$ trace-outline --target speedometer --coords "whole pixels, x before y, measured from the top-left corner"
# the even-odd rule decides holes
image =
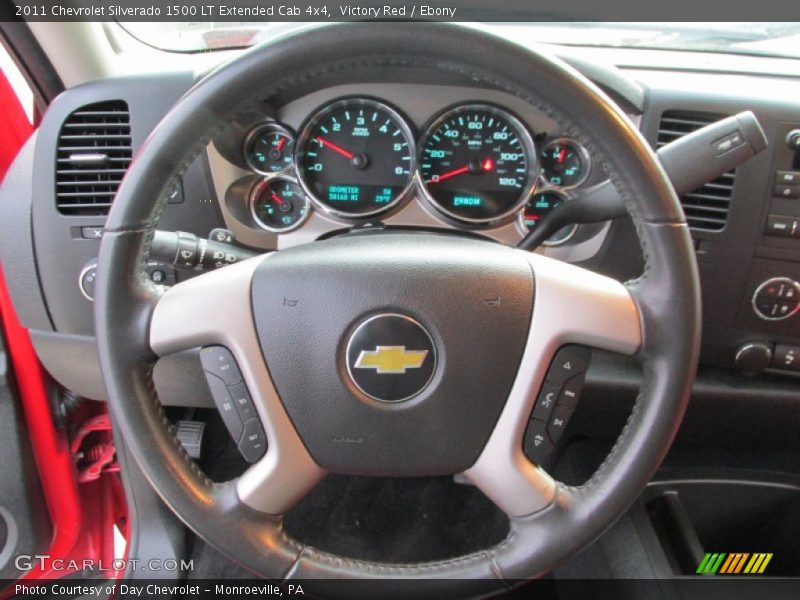
[[[490,223],[512,215],[525,204],[536,182],[536,155],[533,140],[519,119],[501,108],[484,104],[471,104],[448,110],[432,123],[423,140],[419,157],[419,172],[427,198],[442,213],[460,221],[475,223]]]
[[[415,164],[415,148],[412,134],[403,117],[395,110],[383,103],[367,99],[350,98],[337,101],[322,108],[306,122],[298,142],[295,162],[299,180],[308,195],[325,211],[344,217],[364,217],[388,210],[402,200],[411,185]]]

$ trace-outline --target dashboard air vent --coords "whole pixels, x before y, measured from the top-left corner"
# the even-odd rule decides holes
[[[107,215],[122,178],[132,159],[131,132],[128,106],[124,101],[114,100],[85,106],[70,114],[62,125],[57,144],[56,175],[56,202],[59,212],[66,215],[94,216]]]
[[[735,181],[735,170],[731,170],[715,180],[681,197],[681,201],[690,228],[705,231],[719,231],[725,228]],[[708,124],[726,117],[728,115],[683,111],[665,111],[662,115],[657,138],[657,149]]]

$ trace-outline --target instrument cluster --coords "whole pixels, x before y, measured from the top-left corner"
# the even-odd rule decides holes
[[[534,135],[516,115],[500,105],[479,101],[463,103],[447,108],[432,118],[417,136],[409,119],[387,102],[369,97],[345,97],[330,101],[313,112],[296,133],[289,127],[274,120],[261,123],[248,131],[242,146],[243,160],[260,178],[249,193],[250,213],[258,226],[270,232],[285,233],[301,227],[313,210],[345,223],[379,220],[416,198],[427,205],[440,220],[464,228],[489,228],[515,221],[522,234],[536,227],[537,222],[561,203],[569,200],[569,191],[585,183],[592,168],[590,156],[582,145],[571,138]],[[549,239],[549,245],[563,244],[575,234],[575,228],[566,228]]]

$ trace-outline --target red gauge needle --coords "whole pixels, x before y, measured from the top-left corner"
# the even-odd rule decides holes
[[[329,148],[350,160],[352,160],[355,155],[335,144],[331,142],[324,138],[318,136],[316,139],[317,142],[324,147],[328,147]]]
[[[285,201],[279,197],[275,192],[271,192],[271,199],[279,205],[282,205]]]
[[[566,149],[562,148],[559,153],[557,160],[558,165],[559,164],[563,163],[566,157]]]
[[[283,136],[275,146],[275,150],[276,150],[280,152],[283,148],[286,142],[286,138],[284,137]]]
[[[459,168],[437,176],[432,177],[427,183],[435,183],[466,173],[470,171],[468,166],[463,167]]]
[[[469,172],[473,172],[469,165],[462,167],[431,178],[425,183],[436,183]],[[476,170],[479,172],[489,172],[493,170],[494,164],[491,159],[488,158],[482,162]]]

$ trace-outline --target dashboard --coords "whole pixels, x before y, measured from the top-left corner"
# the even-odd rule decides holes
[[[518,98],[498,91],[455,86],[411,84],[338,85],[303,97],[273,111],[251,112],[237,119],[208,149],[209,165],[226,224],[238,240],[258,248],[284,248],[307,242],[348,227],[380,222],[384,225],[458,230],[482,235],[506,244],[516,244],[550,211],[576,194],[606,181],[602,169],[595,166],[588,150],[565,132],[557,123]],[[589,258],[598,251],[607,228],[603,223],[564,228],[545,243],[547,254],[573,262]]]
[[[256,251],[280,250],[361,227],[418,228],[481,236],[515,246],[547,211],[605,182],[604,159],[575,142],[575,135],[536,107],[501,90],[465,84],[369,81],[334,85],[274,103],[261,102],[220,126],[212,141],[187,169],[170,197],[158,228],[186,232],[205,238],[214,230],[227,229],[237,244]],[[692,230],[703,286],[703,337],[701,368],[735,379],[730,389],[743,389],[761,380],[736,379],[756,370],[780,389],[790,389],[800,366],[800,196],[800,151],[789,142],[800,125],[800,79],[755,72],[713,72],[640,66],[621,69],[583,57],[574,64],[614,99],[654,149],[719,118],[750,109],[758,116],[771,146],[732,172],[681,199]],[[15,235],[2,240],[6,276],[14,303],[43,363],[57,381],[87,397],[102,399],[105,393],[97,365],[90,285],[109,202],[121,176],[104,175],[88,198],[78,174],[63,175],[63,161],[70,157],[64,131],[76,128],[76,119],[101,119],[86,131],[112,127],[108,134],[127,145],[118,160],[131,160],[165,113],[200,77],[191,71],[130,75],[90,83],[67,90],[51,104],[35,137],[27,144],[2,191],[2,220]],[[641,275],[643,258],[630,218],[559,231],[539,252],[623,280]],[[163,360],[155,372],[160,395],[165,404],[213,406],[207,392],[196,386],[203,378],[196,356],[181,355]],[[166,284],[192,277],[196,273],[154,263],[147,266],[153,283]]]

